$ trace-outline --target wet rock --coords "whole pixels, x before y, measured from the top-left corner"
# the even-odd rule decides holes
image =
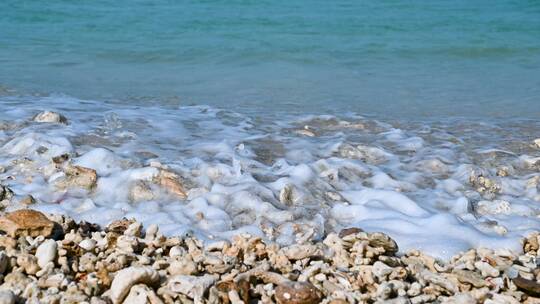
[[[355,227],[350,227],[352,228],[346,228],[341,230],[338,235],[341,239],[342,238],[349,235],[354,234],[361,232],[363,232],[363,230],[359,228]]]
[[[47,237],[52,234],[54,227],[54,222],[51,221],[41,212],[29,209],[22,209],[7,214],[0,218],[0,229],[12,237],[25,236],[30,236],[34,237],[39,235]]]
[[[86,189],[89,190],[93,189],[96,185],[97,181],[97,175],[96,170],[80,166],[68,165],[64,169],[65,176],[56,181],[56,186],[60,188],[69,188],[73,187]]]
[[[183,185],[180,180],[180,177],[176,174],[168,171],[162,170],[156,178],[156,183],[162,187],[170,193],[177,196],[182,199],[187,198],[187,193],[185,190]]]
[[[33,121],[41,123],[54,123],[67,124],[68,122],[67,118],[61,114],[56,112],[50,111],[44,111],[39,113],[32,118]]]
[[[129,191],[128,197],[130,201],[135,203],[145,201],[150,201],[156,198],[156,196],[153,192],[152,188],[151,187],[147,182],[140,180],[132,184]]]
[[[277,303],[282,304],[313,304],[321,302],[322,298],[321,292],[312,284],[308,282],[294,282],[290,281],[290,282],[283,283],[278,286],[275,291],[275,295]]]
[[[124,219],[114,221],[109,224],[106,228],[106,232],[109,232],[121,235],[126,231],[131,224],[135,223],[135,221],[136,220],[123,218]]]
[[[19,201],[20,204],[24,206],[27,206],[36,204],[36,201],[34,197],[30,195],[27,195]]]
[[[11,189],[6,186],[0,185],[0,201],[7,200],[11,200],[13,196],[13,193]]]

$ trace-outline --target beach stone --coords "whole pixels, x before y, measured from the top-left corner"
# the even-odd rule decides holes
[[[540,297],[540,283],[539,283],[535,280],[530,280],[517,276],[519,277],[517,277],[513,279],[513,283],[521,290],[527,294],[527,295],[535,297]]]
[[[148,183],[144,181],[140,180],[135,182],[134,182],[130,189],[128,196],[130,201],[135,203],[145,201],[150,201],[156,198],[155,194],[153,193],[152,189]]]
[[[355,234],[361,232],[363,232],[363,230],[359,228],[355,227],[350,227],[352,228],[346,228],[341,230],[338,235],[341,239],[342,238],[348,235]]]
[[[56,112],[50,111],[43,111],[34,116],[32,120],[36,122],[43,123],[54,123],[67,124],[68,122],[67,118],[61,114]]]
[[[37,248],[35,256],[36,256],[38,261],[38,265],[42,268],[46,268],[45,267],[49,262],[53,262],[57,255],[57,244],[54,240],[50,239],[46,240]]]
[[[111,285],[110,292],[110,297],[113,303],[113,304],[122,303],[124,299],[128,294],[132,286],[137,284],[152,285],[156,285],[159,281],[159,276],[158,272],[154,269],[146,266],[142,267],[133,266],[128,268],[118,271],[113,280]]]
[[[313,304],[321,302],[322,298],[321,292],[312,284],[308,282],[295,282],[291,281],[280,284],[275,290],[275,294],[276,300],[278,304]]]
[[[12,196],[13,198],[13,193],[11,189],[6,186],[0,185],[0,201],[7,200],[11,200]]]
[[[138,284],[131,288],[129,293],[123,302],[123,304],[162,304],[163,302],[155,293],[152,289],[147,286],[142,284]]]
[[[86,251],[91,251],[95,249],[97,243],[95,240],[91,239],[85,239],[79,243],[79,247]]]
[[[9,262],[9,258],[8,257],[4,251],[0,251],[0,274],[3,274],[6,270]]]
[[[135,219],[128,219],[124,218],[120,220],[116,220],[110,223],[106,228],[106,232],[114,233],[117,234],[122,235],[128,228],[131,224],[135,223]]]
[[[59,181],[58,181],[56,185],[61,188],[76,187],[83,188],[89,190],[93,189],[96,185],[97,181],[97,172],[93,169],[80,166],[69,165],[64,168],[65,177]]]
[[[47,237],[51,235],[55,224],[50,220],[41,212],[29,209],[22,209],[7,214],[0,218],[0,230],[6,232],[10,237],[28,236],[35,237],[41,235]]]
[[[3,290],[1,291],[0,292],[0,304],[15,304],[16,302],[16,297],[11,290]]]
[[[157,184],[158,184],[170,193],[177,196],[182,199],[187,198],[187,193],[184,188],[182,184],[178,175],[174,173],[167,171],[162,170],[157,177]]]

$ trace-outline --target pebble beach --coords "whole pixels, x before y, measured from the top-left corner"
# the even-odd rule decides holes
[[[126,219],[115,221],[104,228],[88,222],[76,222],[65,216],[47,216],[37,211],[24,209],[1,216],[0,229],[7,234],[0,236],[0,279],[0,303],[192,303],[289,303],[300,304],[335,303],[540,303],[540,292],[538,260],[540,256],[540,236],[537,232],[522,241],[523,252],[518,254],[509,250],[473,249],[455,256],[449,261],[439,261],[416,250],[397,256],[398,244],[384,233],[367,233],[358,228],[351,228],[328,234],[321,242],[309,242],[283,247],[246,234],[234,236],[231,241],[219,241],[205,244],[196,238],[166,237],[161,234],[157,225],[144,228],[141,223]]]

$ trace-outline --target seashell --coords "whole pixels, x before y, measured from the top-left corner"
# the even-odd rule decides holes
[[[204,294],[209,287],[215,283],[216,279],[215,277],[211,275],[206,274],[199,277],[198,276],[178,275],[172,277],[168,279],[167,285],[168,289],[173,292],[182,294],[187,296],[195,301],[195,302],[200,303],[202,300]]]
[[[322,298],[322,293],[312,284],[308,282],[297,282],[290,281],[279,284],[276,288],[275,291],[275,297],[278,304],[315,304],[321,302]]]
[[[113,303],[114,304],[121,303],[128,294],[132,286],[136,284],[140,284],[153,285],[159,283],[159,276],[156,270],[155,270],[150,267],[137,267],[134,266],[118,271],[115,276],[112,282],[110,290],[110,297]]]
[[[129,293],[123,302],[125,304],[162,304],[163,302],[155,293],[154,291],[147,286],[142,284],[132,286]]]
[[[54,240],[50,239],[49,239],[45,241],[37,248],[35,256],[36,256],[38,265],[42,268],[44,268],[46,264],[50,263],[48,262],[53,262],[57,255],[57,244]]]

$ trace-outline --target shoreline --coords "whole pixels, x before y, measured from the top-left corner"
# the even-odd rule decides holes
[[[358,228],[343,229],[339,234],[330,233],[321,242],[309,242],[282,247],[245,234],[236,236],[230,241],[219,241],[205,244],[196,238],[164,237],[156,224],[143,229],[141,222],[126,219],[118,220],[103,228],[87,222],[77,222],[65,216],[44,214],[30,209],[21,209],[0,217],[0,228],[7,235],[0,235],[0,270],[2,281],[0,296],[2,303],[36,302],[61,303],[173,303],[177,301],[184,303],[304,303],[423,303],[437,301],[444,303],[540,303],[540,272],[536,262],[540,260],[540,235],[536,233],[523,240],[524,253],[518,254],[508,250],[472,249],[444,262],[415,250],[397,257],[398,244],[384,233],[367,233]]]

